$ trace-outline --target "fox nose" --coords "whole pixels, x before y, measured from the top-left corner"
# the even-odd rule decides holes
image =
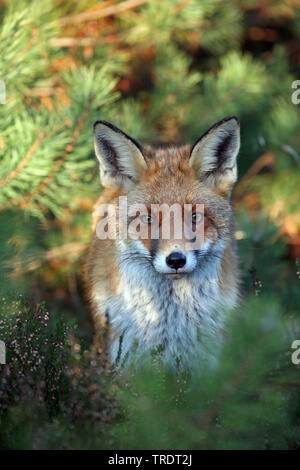
[[[178,269],[183,267],[186,263],[186,256],[183,254],[179,252],[172,252],[171,254],[167,256],[166,261],[167,265],[173,269],[177,270]]]

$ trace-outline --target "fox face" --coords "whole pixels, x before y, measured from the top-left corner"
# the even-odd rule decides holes
[[[233,219],[230,198],[232,187],[237,178],[237,165],[236,161],[240,143],[239,123],[236,117],[229,117],[214,125],[191,146],[156,148],[144,147],[111,124],[104,121],[97,121],[94,126],[94,139],[96,155],[99,161],[100,179],[106,191],[106,200],[114,206],[118,215],[115,219],[116,248],[120,258],[138,268],[148,269],[167,279],[176,280],[203,272],[210,266],[222,263],[224,250],[233,242]],[[122,203],[126,196],[126,206]],[[120,219],[126,214],[125,221]]]
[[[214,125],[192,145],[159,147],[142,146],[119,129],[105,121],[97,121],[94,126],[95,149],[99,164],[101,182],[104,189],[97,204],[94,222],[95,233],[91,243],[85,266],[85,285],[97,331],[101,331],[106,318],[110,319],[110,362],[121,361],[121,365],[130,357],[141,358],[160,346],[164,361],[173,366],[179,356],[181,365],[197,364],[199,352],[207,358],[207,363],[217,353],[217,347],[212,355],[211,344],[221,343],[228,311],[236,305],[239,294],[239,271],[235,244],[233,216],[230,200],[232,187],[237,178],[237,165],[236,160],[240,144],[239,123],[235,117],[229,117]]]

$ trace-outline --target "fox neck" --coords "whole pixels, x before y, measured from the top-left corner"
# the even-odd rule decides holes
[[[190,316],[198,315],[200,320],[205,311],[214,308],[218,301],[220,289],[220,284],[221,262],[219,258],[212,259],[208,261],[203,261],[203,266],[199,265],[193,272],[184,274],[180,277],[175,279],[157,272],[152,265],[150,260],[134,259],[134,254],[131,256],[120,254],[119,260],[120,266],[122,288],[122,292],[128,292],[130,296],[136,295],[136,305],[145,303],[144,297],[146,293],[151,297],[156,304],[164,304],[159,308],[155,309],[158,316],[164,316],[169,304],[173,302],[191,309]],[[201,303],[203,312],[198,308]]]
[[[222,269],[221,261],[219,257],[210,260],[190,273],[177,280],[173,280],[155,271],[149,260],[136,257],[133,252],[131,257],[128,252],[119,253],[119,261],[121,277],[119,287],[119,298],[120,304],[115,311],[123,311],[122,315],[118,313],[111,318],[112,326],[116,333],[112,357],[117,355],[119,337],[124,334],[124,340],[123,345],[125,354],[131,348],[135,338],[140,338],[140,351],[163,345],[170,357],[176,352],[176,348],[192,351],[198,342],[198,333],[207,334],[212,337],[218,337],[224,323],[223,318],[222,307],[233,307],[235,296],[222,295],[220,278]],[[225,297],[227,305],[223,302]]]

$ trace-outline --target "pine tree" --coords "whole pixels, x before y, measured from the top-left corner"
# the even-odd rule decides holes
[[[263,6],[257,1],[183,0],[63,1],[12,0],[0,4],[0,78],[6,87],[6,102],[0,105],[0,286],[1,290],[0,335],[9,345],[8,356],[10,363],[0,370],[0,448],[24,447],[127,448],[299,448],[299,366],[291,363],[291,343],[299,337],[299,242],[300,238],[299,185],[300,168],[299,145],[299,105],[292,103],[292,84],[299,76],[299,59],[295,46],[299,38],[299,9],[296,1],[271,2]],[[239,159],[239,181],[232,196],[238,224],[236,228],[244,283],[244,302],[228,330],[229,336],[219,366],[200,376],[172,376],[159,365],[159,357],[139,375],[118,377],[115,371],[108,371],[101,351],[93,350],[81,288],[81,260],[91,234],[91,211],[101,190],[92,139],[92,125],[97,118],[110,121],[140,141],[157,144],[194,142],[211,124],[228,115],[237,115],[241,121],[242,143]],[[17,345],[29,355],[35,350],[42,361],[29,370],[19,359]],[[49,314],[51,324],[44,330],[43,325]],[[39,429],[40,442],[34,437]],[[52,373],[56,366],[59,374]]]

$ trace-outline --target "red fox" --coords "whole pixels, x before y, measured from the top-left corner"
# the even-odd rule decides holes
[[[94,228],[100,227],[100,237],[96,230],[90,246],[85,269],[85,285],[96,325],[101,328],[102,320],[108,317],[111,326],[110,341],[110,362],[123,364],[132,357],[141,358],[158,349],[165,363],[189,364],[197,357],[198,351],[203,351],[206,338],[211,338],[214,343],[221,343],[228,310],[236,306],[239,295],[239,272],[235,238],[233,213],[230,201],[231,190],[237,178],[237,156],[240,144],[240,127],[237,117],[228,117],[214,125],[192,145],[159,147],[143,146],[107,121],[97,121],[94,126],[94,138],[95,152],[99,161],[100,179],[104,190],[96,206]],[[200,244],[189,249],[190,236],[174,237],[174,228],[167,237],[161,237],[162,220],[160,211],[151,211],[152,206],[159,207],[164,204],[189,208],[192,229],[201,225],[203,235]],[[114,236],[103,236],[103,221],[107,227],[112,220],[115,226]],[[136,228],[135,236],[119,236],[131,224]],[[119,215],[124,216],[123,200],[126,200],[126,220],[121,228]],[[157,229],[156,237],[149,236],[154,225]],[[143,214],[141,207],[147,208]],[[204,209],[197,211],[198,206]]]

